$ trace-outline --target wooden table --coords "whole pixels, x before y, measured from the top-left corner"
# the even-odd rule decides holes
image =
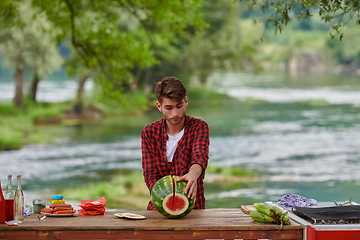
[[[0,239],[157,239],[176,239],[180,240],[189,239],[303,239],[303,228],[300,224],[293,222],[279,231],[279,225],[267,224],[260,224],[253,222],[249,215],[244,213],[239,209],[208,209],[204,210],[194,210],[188,215],[181,219],[169,219],[163,216],[156,211],[130,211],[146,216],[146,219],[140,220],[130,220],[116,217],[113,213],[118,213],[122,211],[108,211],[105,215],[91,216],[57,217],[47,217],[43,220],[38,219],[39,214],[33,214],[25,218],[25,222],[16,226],[7,226],[4,224],[0,224]]]

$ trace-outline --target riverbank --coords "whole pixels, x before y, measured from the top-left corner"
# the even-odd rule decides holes
[[[88,138],[92,138],[97,136],[97,127],[101,128],[106,131],[113,132],[114,127],[118,128],[119,125],[124,125],[126,129],[139,129],[151,121],[148,117],[142,114],[140,116],[138,112],[125,112],[120,109],[115,109],[109,110],[110,106],[104,106],[95,108],[99,113],[99,118],[88,118],[76,119],[71,113],[72,102],[54,103],[38,103],[30,104],[24,109],[17,109],[12,107],[10,102],[0,104],[1,127],[14,135],[19,136],[16,139],[7,137],[4,135],[0,136],[0,142],[4,140],[12,140],[3,146],[2,150],[13,150],[20,149],[26,145],[50,145],[68,141],[67,139],[74,137],[74,133],[81,132],[81,135],[87,135],[83,129],[90,129],[95,132],[89,133]],[[98,199],[104,196],[107,200],[107,207],[111,209],[128,209],[143,210],[150,199],[148,190],[145,185],[142,175],[142,172],[137,169],[131,169],[125,171],[119,170],[119,172],[111,175],[111,179],[104,180],[99,182],[95,181],[80,187],[68,186],[60,186],[53,190],[37,191],[38,192],[26,191],[29,195],[29,200],[40,198],[49,199],[52,195],[63,194],[67,200],[73,203],[79,202],[84,199]],[[215,167],[210,165],[207,171],[207,176],[205,180],[210,193],[217,191],[217,185],[226,182],[230,184],[234,184],[240,182],[250,182],[256,181],[256,176],[254,172],[235,167],[231,168],[225,167]],[[212,104],[215,106],[219,106],[221,102],[229,100],[231,98],[225,95],[197,89],[195,92],[190,92],[189,95],[192,100],[192,105]],[[40,169],[33,169],[37,171]]]
[[[353,197],[354,201],[360,199],[359,193],[355,192],[359,184],[359,130],[359,78],[355,76],[337,75],[303,75],[296,78],[290,77],[240,75],[230,74],[218,74],[216,85],[218,90],[238,98],[261,99],[256,101],[216,100],[212,105],[210,100],[196,100],[191,96],[187,111],[189,115],[198,117],[207,121],[211,129],[211,141],[209,163],[218,166],[238,166],[243,168],[260,170],[258,181],[237,180],[235,183],[218,181],[210,183],[205,182],[207,208],[237,207],[255,202],[275,201],[285,193],[297,194],[320,201],[343,201]],[[110,182],[118,173],[112,171],[118,169],[141,169],[141,146],[139,134],[142,126],[162,116],[157,110],[143,115],[125,114],[114,117],[110,115],[96,123],[80,126],[42,125],[36,127],[44,132],[59,131],[53,137],[61,140],[56,144],[26,145],[19,150],[0,152],[0,169],[2,182],[6,182],[6,174],[23,174],[24,191],[38,192],[47,191],[47,198],[63,189],[91,188],[95,184],[101,182]],[[217,176],[207,173],[206,181]],[[68,201],[79,202],[65,196]],[[131,199],[129,194],[123,198]]]
[[[88,185],[78,188],[70,188],[61,190],[60,193],[73,201],[80,201],[84,199],[91,199],[95,200],[101,197],[105,197],[107,201],[107,207],[113,209],[122,209],[141,210],[145,209],[150,199],[150,194],[145,184],[141,170],[124,170],[120,172],[109,181],[106,181]],[[207,194],[211,194],[215,192],[218,184],[228,184],[229,186],[241,183],[245,184],[251,182],[255,182],[259,181],[258,175],[259,173],[253,170],[248,170],[238,167],[220,167],[209,165],[206,174],[205,181]]]
[[[62,123],[64,116],[64,110],[70,107],[71,103],[70,102],[56,103],[28,103],[25,107],[20,109],[13,106],[11,102],[0,102],[0,127],[2,134],[0,136],[0,151],[9,150],[15,150],[20,149],[23,145],[34,144],[53,143],[58,141],[61,134],[61,128],[52,127]],[[47,129],[42,129],[39,125],[47,126]]]
[[[95,124],[111,124],[115,120],[117,121],[122,119],[124,115],[139,118],[138,116],[142,116],[149,111],[148,107],[143,106],[149,104],[149,99],[147,103],[142,103],[132,104],[131,107],[127,106],[123,106],[115,100],[104,103],[95,102],[93,98],[89,99],[85,98],[82,113],[77,113],[74,108],[75,101],[53,102],[32,102],[24,99],[24,108],[15,108],[10,101],[6,102],[0,102],[0,137],[0,151],[21,149],[22,146],[30,144],[46,144],[59,142],[63,140],[64,136],[64,128]],[[216,93],[212,90],[201,88],[193,88],[188,94],[193,104],[213,103],[217,104],[220,101],[233,98],[225,94]],[[135,123],[143,126],[148,123],[136,120]],[[131,102],[137,96],[129,96],[127,101]]]

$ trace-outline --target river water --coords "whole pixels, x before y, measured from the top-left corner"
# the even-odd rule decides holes
[[[207,186],[206,193],[209,207],[238,207],[242,204],[249,204],[260,201],[275,201],[285,193],[297,194],[320,201],[344,201],[352,197],[354,201],[360,202],[360,77],[349,75],[319,74],[306,74],[294,76],[284,75],[265,75],[259,76],[235,73],[216,73],[211,76],[209,87],[230,95],[243,101],[219,101],[215,103],[192,104],[190,99],[188,110],[189,115],[202,118],[208,122],[211,129],[210,164],[222,166],[239,166],[260,171],[258,183],[229,183]],[[99,124],[73,128],[63,127],[63,141],[56,144],[24,146],[21,150],[0,152],[0,175],[3,183],[6,179],[6,174],[22,173],[25,192],[31,197],[44,190],[53,191],[63,188],[81,186],[90,182],[110,179],[115,169],[141,169],[140,131],[144,125],[161,117],[157,111],[141,117],[124,116],[124,118],[105,127]],[[41,100],[61,101],[74,96],[76,85],[72,79],[66,79],[62,81],[49,79],[44,86],[40,84]],[[0,100],[8,100],[11,83],[2,79],[0,83]],[[58,92],[59,83],[62,90]],[[48,126],[41,129],[47,131]]]

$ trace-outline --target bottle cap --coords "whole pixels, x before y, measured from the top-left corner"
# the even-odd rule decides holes
[[[54,195],[53,194],[52,199],[63,199],[64,198],[63,195]]]

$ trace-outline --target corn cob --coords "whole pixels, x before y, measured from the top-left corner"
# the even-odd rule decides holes
[[[279,208],[276,206],[270,206],[264,203],[255,203],[253,204],[257,210],[253,211],[250,212],[250,215],[253,220],[258,222],[267,223],[279,224],[280,226],[279,232],[282,229],[283,225],[290,225],[290,219],[288,216],[287,211],[283,211]]]
[[[275,216],[274,215],[274,211],[271,211],[271,207],[267,204],[263,203],[255,203],[253,204],[258,211],[271,217]]]
[[[280,220],[282,225],[290,225],[291,223],[290,224],[290,219],[287,213],[287,212],[285,213],[279,217]]]
[[[272,206],[271,205],[270,210],[272,213],[273,214],[276,216],[280,217],[287,212],[284,212],[279,208],[276,206]]]
[[[254,210],[250,212],[250,216],[254,221],[266,223],[276,223],[276,219],[274,219],[274,218],[263,213],[257,210]]]

